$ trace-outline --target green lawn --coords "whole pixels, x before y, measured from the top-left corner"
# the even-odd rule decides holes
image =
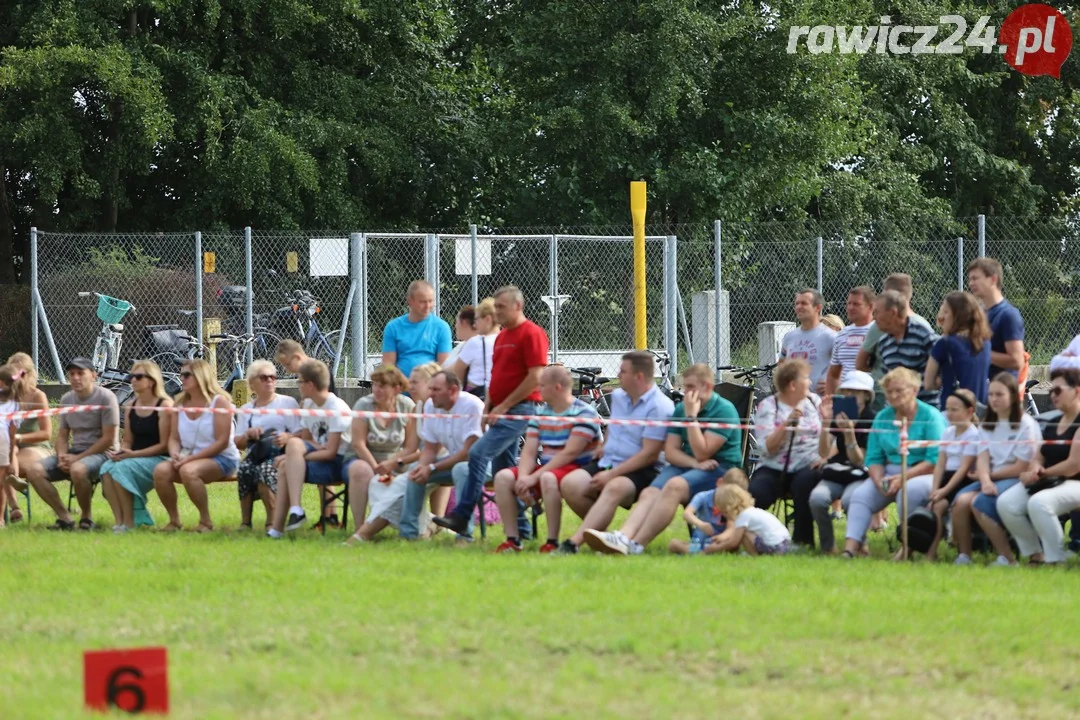
[[[815,558],[666,557],[662,537],[644,558],[560,557],[490,555],[497,540],[458,549],[448,537],[411,545],[392,538],[360,548],[340,547],[344,534],[303,532],[279,543],[233,529],[238,522],[234,485],[211,490],[218,533],[163,535],[147,530],[119,537],[107,532],[58,534],[40,529],[52,515],[36,501],[34,524],[0,531],[0,718],[66,718],[82,716],[82,650],[164,644],[169,650],[174,718],[455,718],[522,717],[959,718],[1075,717],[1080,711],[1080,572],[1070,569],[995,568]],[[105,525],[109,511],[98,493],[94,517]],[[186,521],[194,523],[193,509],[182,499]],[[165,519],[155,500],[155,518]]]

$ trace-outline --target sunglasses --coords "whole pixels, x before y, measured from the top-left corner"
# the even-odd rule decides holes
[[[277,376],[273,374],[260,374],[256,376],[259,380],[266,382],[277,381]]]
[[[1057,397],[1062,393],[1065,388],[1060,386],[1052,387],[1049,393],[1052,397]]]
[[[189,378],[193,377],[193,373],[190,371],[186,371],[186,370],[180,372],[180,377],[185,378]]]
[[[140,380],[147,379],[149,376],[143,373],[133,373],[129,375],[131,380]]]

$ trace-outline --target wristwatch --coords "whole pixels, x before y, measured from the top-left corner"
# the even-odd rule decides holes
[[[430,473],[435,473],[436,471],[436,464],[434,463],[430,463],[429,462],[428,467]]]

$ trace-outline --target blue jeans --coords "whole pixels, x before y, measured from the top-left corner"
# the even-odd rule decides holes
[[[981,493],[981,483],[975,482],[963,487],[957,492],[956,497],[968,493],[978,493],[972,503],[972,507],[995,522],[998,526],[1004,526],[997,509],[997,499],[1006,491],[1018,483],[1019,479],[1005,479],[992,482],[999,493],[995,496],[989,496]]]
[[[517,462],[520,438],[526,430],[527,420],[499,420],[487,427],[486,433],[469,448],[468,473],[461,485],[454,483],[458,502],[452,514],[471,518],[478,502],[489,472],[493,475],[502,469],[514,467]],[[510,408],[507,414],[516,415],[535,415],[539,407],[534,402],[522,402]],[[529,525],[524,516],[524,505],[519,501],[518,524],[522,539],[530,538]]]
[[[400,522],[400,535],[407,539],[417,539],[419,535],[419,516],[424,503],[428,487],[433,485],[444,486],[453,484],[451,471],[439,471],[431,475],[426,485],[422,485],[410,481],[406,488]],[[459,463],[453,467],[454,471],[459,467],[467,467],[466,463]]]

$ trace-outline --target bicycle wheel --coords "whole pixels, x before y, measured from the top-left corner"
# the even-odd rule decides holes
[[[283,375],[288,371],[277,362],[275,355],[276,348],[281,339],[277,334],[263,329],[255,329],[255,338],[252,346],[253,350],[253,359],[264,359],[273,363],[279,376]]]
[[[178,354],[170,352],[162,352],[148,358],[157,365],[163,374],[174,374],[178,373],[184,360]]]
[[[98,375],[100,375],[107,368],[108,354],[108,347],[103,338],[99,335],[96,340],[95,347],[93,352],[92,361]]]
[[[312,342],[306,351],[313,358],[323,361],[333,372],[333,365],[337,357],[337,351],[338,339],[340,335],[340,330],[335,330],[328,333],[316,337]],[[343,362],[339,370],[343,375],[344,369]]]

